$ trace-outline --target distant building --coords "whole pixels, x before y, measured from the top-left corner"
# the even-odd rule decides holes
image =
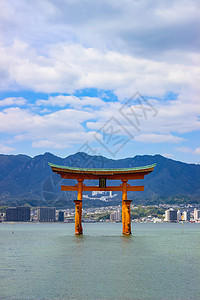
[[[190,211],[184,211],[182,216],[182,220],[186,221],[190,221]]]
[[[116,222],[120,222],[121,220],[121,214],[120,210],[116,211],[115,211],[110,214],[110,220]]]
[[[37,210],[38,221],[41,222],[55,222],[55,208],[49,207],[39,207]]]
[[[181,221],[182,217],[182,215],[179,209],[177,212],[177,221]]]
[[[195,207],[194,212],[194,220],[196,221],[200,219],[200,210],[197,210]]]
[[[30,207],[11,207],[6,209],[6,221],[11,221],[22,222],[26,222],[30,221]]]
[[[64,212],[63,211],[59,211],[58,216],[58,222],[64,222]]]
[[[170,209],[166,211],[165,212],[165,221],[168,222],[177,222],[177,211]]]

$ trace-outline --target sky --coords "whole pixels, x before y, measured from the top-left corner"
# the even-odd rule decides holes
[[[101,155],[115,159],[147,154],[150,155],[159,154],[172,159],[190,163],[200,163],[200,58],[199,54],[200,2],[196,0],[125,0],[121,1],[109,0],[0,0],[0,154],[25,154],[32,157],[47,152],[63,157],[81,151],[94,155]]]

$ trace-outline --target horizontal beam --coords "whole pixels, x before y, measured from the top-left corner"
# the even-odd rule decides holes
[[[123,176],[119,174],[107,175],[103,176],[108,180],[121,180],[125,179],[130,180],[135,180],[144,179],[144,176],[148,174],[149,173],[135,173],[133,174],[126,174]],[[88,180],[99,180],[100,176],[101,175],[85,174],[68,174],[64,172],[57,172],[55,173],[60,174],[61,178],[66,179],[74,179],[79,180],[77,179]]]
[[[97,186],[87,186],[83,185],[82,190],[85,191],[122,191],[122,186],[108,186],[105,188],[100,188]],[[133,186],[127,185],[127,191],[144,191],[144,185],[140,186]],[[73,186],[69,186],[61,185],[61,190],[64,191],[78,191],[78,187],[77,185]]]
[[[144,185],[140,186],[127,186],[127,191],[144,191]]]

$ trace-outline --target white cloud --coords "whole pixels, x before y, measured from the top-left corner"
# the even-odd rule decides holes
[[[2,40],[6,43],[12,42],[17,37],[41,49],[48,48],[48,44],[58,43],[58,41],[78,41],[82,44],[96,48],[117,50],[121,48],[123,52],[127,52],[148,57],[153,56],[160,59],[166,51],[175,50],[191,52],[197,49],[197,31],[199,19],[199,2],[194,0],[158,1],[147,0],[133,1],[126,0],[122,1],[109,0],[95,1],[87,0],[83,1],[59,1],[49,0],[37,1],[31,0],[11,1],[1,0],[1,16],[0,14],[1,26],[3,31]]]
[[[125,55],[119,52],[107,50],[102,51],[92,48],[86,48],[77,44],[64,44],[52,45],[45,56],[41,56],[20,41],[16,41],[13,45],[0,49],[1,70],[2,74],[6,69],[6,74],[1,81],[1,89],[32,89],[37,92],[51,93],[55,92],[62,93],[71,93],[74,89],[93,88],[114,90],[119,95],[125,97],[130,97],[134,92],[139,91],[143,94],[154,96],[163,96],[168,91],[183,94],[187,91],[190,95],[191,91],[198,86],[199,69],[196,62],[192,65],[176,64],[172,64],[165,62],[157,62],[153,60],[139,58],[129,55]],[[186,76],[189,72],[190,76]]]
[[[199,97],[200,65],[198,42],[199,2],[194,0],[158,1],[147,0],[118,2],[114,0],[59,1],[48,0],[38,1],[30,0],[12,1],[0,0],[1,4],[0,19],[1,32],[0,43],[0,91],[28,91],[61,94],[57,96],[49,96],[48,100],[41,99],[37,100],[36,105],[30,104],[27,109],[21,109],[16,107],[4,109],[0,114],[1,132],[8,133],[15,135],[15,141],[26,139],[31,141],[34,147],[68,147],[72,144],[88,139],[92,139],[92,134],[102,126],[110,117],[115,116],[123,126],[135,136],[135,140],[173,143],[183,141],[178,135],[200,129],[200,110]],[[136,132],[132,124],[120,114],[119,110],[122,102],[132,96],[136,91],[140,91],[142,95],[154,97],[154,104],[158,112],[154,118],[150,112],[146,118],[140,118],[140,132]],[[112,90],[118,97],[119,101],[114,103],[106,102],[97,97],[80,97],[61,95],[62,94],[73,94],[76,89],[94,88],[105,90]],[[24,98],[16,97],[10,97],[0,101],[0,106],[22,106],[28,103]],[[165,96],[169,92],[179,95],[173,101]],[[89,131],[84,127],[83,122],[87,126]],[[135,105],[134,110],[138,112]]]
[[[194,149],[191,148],[186,146],[181,146],[183,147],[177,147],[176,150],[180,152],[186,153],[186,154],[190,153],[192,154],[199,155],[200,153],[200,146],[198,149],[198,147]]]
[[[186,153],[192,153],[193,151],[190,147],[186,146],[181,146],[183,147],[177,147],[176,150],[180,152],[188,154]]]
[[[26,104],[27,104],[27,100],[22,97],[11,97],[1,100],[0,101],[0,106],[22,106]]]
[[[5,0],[1,0],[1,9],[0,16],[2,32],[0,55],[1,74],[0,90],[30,89],[38,92],[53,93],[71,92],[76,89],[91,87],[114,90],[121,97],[129,96],[137,90],[144,94],[153,95],[162,95],[167,91],[172,91],[176,93],[184,93],[198,85],[199,68],[197,26],[199,18],[198,13],[199,2],[192,0],[178,0],[173,2],[144,0],[117,2],[113,0],[93,1],[53,1],[49,0],[12,2],[12,4]]]
[[[198,149],[197,147],[194,151],[194,154],[200,155],[200,147]]]
[[[62,148],[69,147],[77,143],[77,144],[82,143],[88,140],[91,140],[93,132],[87,133],[84,128],[81,124],[85,121],[93,117],[92,113],[79,110],[71,109],[66,109],[55,112],[56,113],[47,114],[43,116],[33,113],[29,110],[22,109],[18,108],[8,108],[1,112],[0,113],[0,117],[1,123],[0,132],[4,132],[15,135],[13,142],[18,142],[24,140],[32,141],[34,147],[50,146],[53,148]]]
[[[174,156],[174,154],[168,153],[162,153],[161,155],[167,158],[173,158]]]
[[[134,137],[135,141],[153,143],[178,143],[185,140],[177,135],[178,133],[187,132],[200,128],[200,122],[197,118],[198,110],[198,104],[179,104],[180,100],[160,103],[158,101],[148,100],[154,107],[157,112],[156,116],[153,111],[146,111],[147,115],[146,118],[142,115],[142,111],[137,104],[132,107],[135,113],[139,115],[139,131],[132,125],[126,117],[129,109],[125,110],[125,117],[120,113],[120,109],[123,105],[119,102],[105,102],[99,98],[87,97],[80,98],[73,96],[61,96],[51,97],[47,100],[40,99],[36,102],[35,113],[33,111],[34,107],[30,106],[29,109],[22,109],[18,107],[14,107],[5,109],[0,113],[1,126],[0,131],[6,133],[15,134],[14,142],[25,140],[31,140],[33,147],[49,146],[59,149],[94,139],[94,133],[100,129],[109,119],[113,117]],[[37,112],[40,106],[46,106],[50,108],[56,107],[56,112],[46,111],[41,116],[41,111]],[[131,122],[136,123],[135,115],[131,115]],[[188,148],[180,147],[178,151],[188,151]]]
[[[167,101],[161,101],[163,102],[147,100],[153,106],[151,107],[144,102],[141,102],[143,111],[140,106],[136,101],[132,106],[130,110],[129,104],[122,109],[123,115],[119,112],[123,105],[119,102],[113,103],[107,103],[102,109],[95,112],[96,117],[98,121],[87,121],[87,127],[93,130],[97,130],[106,122],[112,117],[115,117],[132,135],[155,133],[169,136],[168,135],[172,132],[179,133],[185,133],[200,129],[200,121],[198,117],[200,114],[200,105],[194,101],[194,103],[188,103],[183,100]],[[144,114],[143,109],[145,111],[146,115]],[[130,106],[132,103],[130,101]]]
[[[5,154],[7,154],[15,150],[15,148],[11,147],[8,146],[1,143],[0,144],[0,153]]]
[[[178,143],[182,141],[184,141],[184,139],[170,134],[169,135],[153,134],[141,134],[137,136],[135,136],[135,140],[140,142],[149,143]]]
[[[68,96],[58,95],[60,96],[51,97],[50,96],[48,100],[43,100],[41,99],[36,101],[36,105],[39,106],[51,106],[56,107],[54,106],[60,107],[64,107],[68,105],[69,106],[75,108],[82,108],[86,106],[91,106],[96,107],[101,106],[105,106],[105,102],[100,99],[96,97],[83,97],[79,98],[75,96]]]
[[[40,141],[35,141],[32,143],[32,147],[35,148],[47,148],[62,149],[63,147],[62,143],[57,143],[53,141],[45,140],[38,140]],[[65,149],[66,147],[66,143],[64,143],[65,145]]]
[[[185,101],[181,94],[180,100],[170,101],[161,102],[156,105],[157,112],[158,112],[155,118],[151,117],[152,113],[148,115],[148,119],[146,122],[142,121],[142,125],[141,130],[144,131],[148,130],[157,131],[161,133],[170,133],[171,131],[179,133],[193,132],[191,131],[196,130],[200,130],[200,121],[198,116],[200,115],[200,104],[196,102],[196,97],[195,97],[189,101]]]

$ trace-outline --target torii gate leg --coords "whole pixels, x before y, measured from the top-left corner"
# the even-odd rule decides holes
[[[74,201],[75,203],[75,235],[78,235],[83,234],[82,221],[82,193],[83,181],[82,179],[78,179],[78,193],[77,200]]]
[[[126,235],[130,235],[131,233],[131,218],[130,203],[132,202],[131,200],[127,200],[127,179],[122,179],[122,219],[123,229],[122,233]]]
[[[124,212],[125,218],[125,225],[124,232],[122,232],[126,235],[130,235],[131,233],[131,214],[130,203],[133,201],[131,200],[124,200],[124,208],[125,214]]]

